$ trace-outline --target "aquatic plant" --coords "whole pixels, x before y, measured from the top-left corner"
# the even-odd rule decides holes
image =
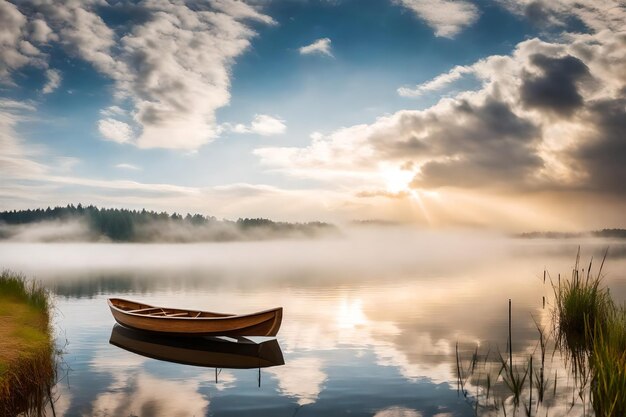
[[[614,417],[626,415],[626,308],[616,306],[610,295],[609,289],[601,285],[602,269],[608,250],[606,250],[598,272],[595,276],[591,273],[592,265],[591,261],[585,276],[585,270],[579,270],[580,251],[578,252],[571,279],[553,286],[555,294],[555,307],[554,312],[555,332],[559,346],[570,356],[573,373],[579,385],[579,395],[584,395],[586,385],[590,384],[591,401],[596,417]]]
[[[600,329],[605,327],[613,309],[613,304],[608,289],[601,286],[602,270],[608,251],[605,251],[600,267],[596,275],[592,275],[593,257],[586,271],[580,268],[580,247],[572,271],[571,279],[561,282],[560,277],[557,284],[552,283],[555,298],[554,303],[553,320],[557,345],[561,348],[566,348],[573,356],[576,361],[580,362],[580,356],[590,351],[593,345],[593,335],[596,333],[587,331],[587,326]]]
[[[606,322],[602,328],[593,328],[588,324],[586,330],[593,333],[593,342],[589,362],[593,375],[591,385],[591,402],[597,417],[617,417],[626,415],[626,311],[624,307],[619,308],[615,307],[610,313]]]

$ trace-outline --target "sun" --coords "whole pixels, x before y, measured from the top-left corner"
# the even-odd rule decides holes
[[[405,192],[410,190],[410,184],[414,176],[415,175],[413,171],[400,169],[396,167],[386,167],[381,170],[381,175],[383,180],[385,184],[386,190],[391,193],[396,193]]]

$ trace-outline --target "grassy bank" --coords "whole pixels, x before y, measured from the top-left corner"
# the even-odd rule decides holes
[[[0,415],[8,416],[29,410],[27,414],[41,414],[50,384],[54,377],[53,354],[54,350],[50,326],[50,306],[47,292],[35,283],[26,281],[23,276],[5,270],[0,275]]]

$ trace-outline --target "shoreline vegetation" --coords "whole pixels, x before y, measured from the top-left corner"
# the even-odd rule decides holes
[[[262,218],[240,218],[236,220],[218,219],[212,216],[188,213],[184,216],[176,213],[110,208],[99,208],[92,205],[87,206],[70,204],[64,207],[59,206],[33,209],[4,211],[0,212],[0,241],[7,240],[22,242],[110,242],[137,243],[181,243],[255,241],[278,239],[307,239],[341,234],[340,228],[334,224],[317,221],[298,223],[283,222]],[[514,234],[509,236],[520,239],[555,239],[600,238],[626,239],[626,229],[604,229],[584,232],[574,232],[538,231]],[[353,220],[350,225],[356,227],[399,227],[404,223],[382,220]]]
[[[534,239],[565,239],[588,238],[605,238],[626,239],[626,229],[614,228],[612,229],[606,229],[583,232],[557,232],[553,231],[539,232],[528,232],[512,235],[517,238]]]
[[[590,392],[590,400],[596,417],[619,417],[626,416],[626,305],[619,305],[612,299],[609,289],[602,285],[602,270],[608,252],[607,248],[596,275],[592,274],[593,258],[586,269],[580,266],[580,250],[577,255],[571,278],[562,283],[553,284],[555,297],[554,322],[557,347],[566,352],[578,383],[582,389],[588,388]]]
[[[151,242],[219,242],[264,240],[284,238],[310,238],[337,232],[337,228],[332,224],[321,222],[296,223],[278,222],[263,218],[240,218],[234,221],[196,214],[182,214],[142,210],[110,209],[70,204],[65,207],[6,211],[0,212],[0,240],[54,242],[63,241],[130,242],[146,243]]]
[[[55,378],[54,348],[50,318],[51,305],[47,291],[35,282],[27,281],[24,276],[8,271],[2,271],[0,275],[0,415],[4,416],[23,415],[28,416],[32,415],[37,416],[44,414],[44,408],[50,398],[50,387]]]
[[[548,415],[551,408],[566,406],[570,411],[576,407],[583,417],[626,417],[626,305],[619,305],[612,298],[609,289],[602,284],[602,270],[608,253],[607,249],[596,274],[592,272],[594,267],[592,258],[587,268],[580,266],[580,249],[569,279],[561,279],[560,273],[555,280],[544,270],[544,283],[551,287],[553,294],[553,306],[548,308],[545,322],[534,318],[537,331],[537,344],[531,351],[513,354],[512,345],[516,343],[511,336],[511,302],[509,298],[509,334],[504,353],[490,348],[483,354],[478,347],[467,353],[471,358],[468,363],[461,359],[460,346],[456,344],[457,388],[474,410],[475,414],[493,416],[522,415],[527,417]],[[574,384],[559,382],[559,378],[563,378],[563,371],[568,375],[564,377]],[[544,296],[543,305],[545,310],[546,301]]]

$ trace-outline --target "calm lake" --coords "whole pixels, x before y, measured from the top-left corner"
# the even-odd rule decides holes
[[[475,407],[475,395],[484,395],[478,383],[466,382],[467,399],[458,389],[456,343],[461,368],[466,368],[475,352],[507,352],[508,326],[508,299],[512,299],[512,344],[514,357],[524,358],[537,352],[538,338],[537,324],[549,330],[552,289],[550,283],[570,274],[580,244],[582,264],[588,265],[592,255],[596,272],[605,248],[610,245],[604,280],[616,302],[623,303],[626,296],[626,244],[598,239],[528,240],[473,233],[428,233],[389,228],[356,231],[327,239],[193,244],[162,244],[0,243],[0,265],[41,280],[54,294],[57,344],[64,352],[59,365],[60,381],[54,389],[56,416],[202,416],[206,415],[436,417],[500,415],[491,407]],[[283,305],[285,313],[278,340],[285,364],[263,368],[235,369],[183,365],[136,354],[109,343],[114,324],[105,299],[119,296],[152,304],[241,314]],[[552,399],[543,404],[550,416],[583,414],[589,405],[579,402],[558,354],[550,354],[550,366],[546,365]],[[506,402],[506,393],[493,392]],[[549,273],[544,284],[544,269]]]

